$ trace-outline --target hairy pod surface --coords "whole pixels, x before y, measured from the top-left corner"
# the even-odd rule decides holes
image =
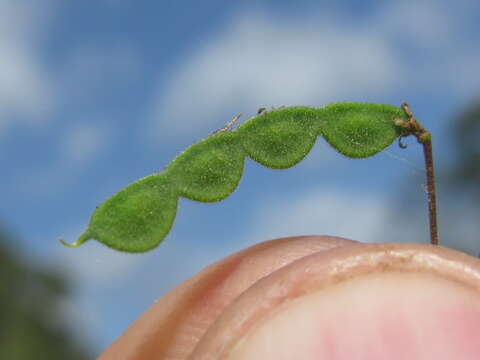
[[[314,117],[316,113],[314,109],[303,107],[292,107],[288,108],[265,112],[250,119],[241,125],[234,131],[240,136],[244,150],[249,157],[263,165],[271,168],[280,169],[288,168],[300,162],[308,153],[315,143],[318,134],[314,127],[315,121]]]
[[[213,202],[222,200],[231,194],[235,189],[239,183],[243,172],[243,168],[245,153],[241,144],[238,134],[234,132],[225,132],[212,135],[189,147],[175,158],[167,168],[166,171],[170,176],[172,186],[176,187],[179,195],[193,200],[205,202]]]
[[[114,249],[130,252],[144,252],[156,247],[163,240],[170,230],[176,215],[179,196],[202,202],[213,202],[225,199],[237,188],[242,175],[246,155],[266,167],[277,169],[285,169],[293,166],[305,158],[313,147],[318,136],[322,136],[335,149],[343,155],[353,158],[365,158],[380,152],[402,134],[402,128],[397,120],[407,120],[406,116],[400,107],[390,105],[359,103],[337,103],[318,108],[296,106],[267,111],[250,118],[234,130],[216,133],[190,146],[176,157],[162,173],[150,175],[127,186],[96,208],[87,229],[74,244],[62,243],[73,248],[90,239],[95,239]]]

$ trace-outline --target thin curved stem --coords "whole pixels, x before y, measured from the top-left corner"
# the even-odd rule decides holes
[[[395,123],[404,129],[404,133],[402,136],[414,135],[423,147],[426,172],[427,187],[428,205],[429,216],[430,238],[431,244],[438,245],[438,236],[437,213],[436,200],[435,181],[431,133],[422,126],[415,117],[406,102],[402,102],[401,107],[408,117],[408,121],[402,121]]]

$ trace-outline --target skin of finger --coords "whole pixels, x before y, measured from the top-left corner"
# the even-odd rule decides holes
[[[342,238],[325,236],[300,236],[273,240],[258,244],[230,256],[206,268],[161,298],[133,324],[108,348],[100,355],[99,360],[127,359],[132,360],[165,359],[186,359],[209,328],[228,305],[253,284],[260,279],[298,259],[312,254],[329,250],[338,247],[356,245],[354,241]]]
[[[386,272],[357,277],[284,303],[271,310],[262,320],[257,322],[243,338],[237,342],[228,356],[229,360],[245,359],[254,360],[320,359],[339,360],[361,359],[376,360],[401,360],[405,359],[426,360],[448,360],[452,359],[477,360],[480,353],[480,302],[478,294],[471,294],[471,290],[466,287],[430,274]]]
[[[340,283],[364,276],[376,274],[402,273],[406,275],[419,274],[440,278],[450,283],[460,284],[470,289],[471,294],[475,294],[477,303],[480,292],[480,264],[478,260],[465,254],[439,246],[402,243],[386,243],[382,244],[365,244],[340,247],[302,257],[259,280],[227,307],[203,337],[189,359],[225,359],[236,343],[258,324],[263,322],[269,313],[283,304],[315,292],[321,291]],[[429,289],[429,283],[425,282],[425,289]]]

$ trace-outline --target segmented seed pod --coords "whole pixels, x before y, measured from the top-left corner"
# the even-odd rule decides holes
[[[337,103],[318,108],[296,106],[261,112],[244,123],[234,130],[218,132],[189,147],[175,158],[162,173],[148,176],[129,185],[101,204],[93,213],[87,229],[75,243],[65,245],[75,247],[90,239],[95,239],[110,247],[121,251],[142,252],[158,246],[168,233],[175,219],[179,197],[206,202],[220,201],[230,195],[238,185],[242,176],[245,156],[249,157],[267,167],[278,169],[288,168],[300,162],[311,150],[318,136],[323,136],[328,143],[340,153],[352,158],[362,158],[371,156],[381,151],[402,134],[402,123],[408,119],[400,107],[388,105],[356,103]]]

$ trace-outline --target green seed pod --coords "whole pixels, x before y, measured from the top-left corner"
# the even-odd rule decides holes
[[[401,119],[407,120],[405,113],[398,107],[388,105],[376,104],[350,103],[340,103],[336,104],[332,104],[320,109],[324,114],[323,118],[324,122],[321,128],[321,133],[329,144],[335,149],[344,155],[353,158],[363,158],[371,156],[379,152],[391,144],[397,137],[401,135],[402,129],[395,124],[395,120]]]
[[[398,107],[388,105],[353,103],[337,103],[320,108],[290,107],[260,113],[232,131],[222,130],[189,147],[175,158],[163,173],[146,177],[126,187],[99,206],[92,215],[88,228],[75,243],[70,245],[62,241],[66,246],[75,247],[92,238],[118,250],[132,252],[147,251],[157,246],[168,233],[175,218],[178,200],[180,196],[203,202],[219,201],[231,194],[239,184],[242,175],[245,155],[268,167],[278,169],[288,168],[301,161],[311,150],[318,136],[322,135],[337,151],[351,158],[364,158],[378,153],[404,133],[403,123],[408,119],[405,113]]]
[[[247,154],[253,159],[263,165],[271,168],[280,169],[288,168],[300,162],[309,152],[316,141],[317,135],[314,131],[313,125],[313,121],[315,110],[307,107],[291,107],[265,112],[250,119],[238,127],[237,132],[239,133],[243,146]]]
[[[239,184],[243,172],[243,168],[245,153],[240,143],[236,132],[223,132],[211,136],[189,147],[175,158],[166,170],[169,174],[172,184],[181,196],[197,201],[210,202],[218,201],[222,200],[231,194]]]
[[[133,252],[143,252],[158,246],[170,230],[176,215],[178,196],[171,184],[171,180],[163,174],[154,174],[141,179],[129,185],[98,206],[92,215],[88,228],[75,243],[70,245],[62,241],[66,246],[77,247],[87,240],[95,239],[108,246],[120,251]]]

